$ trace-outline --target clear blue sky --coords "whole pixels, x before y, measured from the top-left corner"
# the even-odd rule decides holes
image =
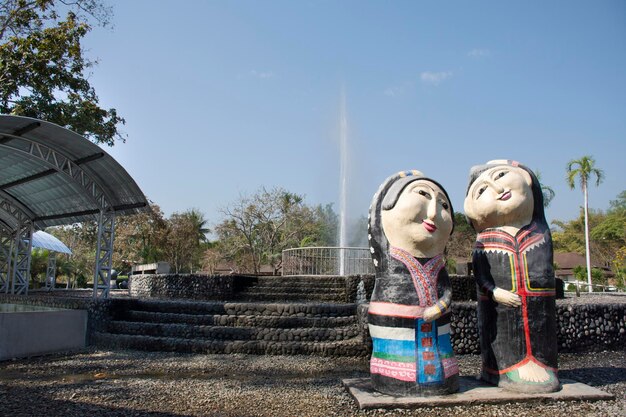
[[[342,88],[346,94],[350,155],[349,208],[352,213],[365,214],[376,188],[388,175],[403,169],[418,169],[445,185],[456,211],[461,211],[470,166],[497,158],[515,159],[542,173],[543,182],[555,190],[557,195],[547,213],[549,219],[575,219],[582,204],[582,191],[569,189],[564,181],[567,161],[591,154],[607,175],[603,184],[590,190],[590,207],[603,210],[626,186],[626,2],[620,1],[453,1],[168,1],[107,1],[114,8],[113,29],[94,28],[85,41],[88,57],[100,60],[90,77],[104,107],[115,107],[128,123],[123,128],[129,139],[107,150],[124,165],[148,197],[161,206],[166,214],[198,207],[213,225],[221,219],[219,208],[262,187],[280,186],[305,196],[308,204],[339,202],[339,116]]]

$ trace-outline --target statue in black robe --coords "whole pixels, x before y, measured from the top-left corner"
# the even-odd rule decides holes
[[[551,234],[544,215],[541,187],[534,173],[524,166],[512,161],[493,161],[472,169],[465,204],[465,213],[478,234],[473,253],[473,265],[478,291],[478,315],[481,351],[483,363],[481,375],[482,379],[509,390],[524,392],[551,392],[559,389],[557,354],[555,283]]]
[[[376,281],[368,312],[369,328],[373,343],[373,349],[370,365],[370,374],[374,388],[383,393],[400,396],[449,394],[458,391],[458,366],[450,341],[450,308],[452,292],[442,253],[453,229],[453,210],[445,190],[437,183],[417,171],[405,171],[390,177],[383,183],[374,197],[370,211],[369,234],[372,256],[376,269]]]

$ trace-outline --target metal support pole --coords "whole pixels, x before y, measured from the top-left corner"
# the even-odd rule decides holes
[[[13,243],[14,239],[12,231],[4,227],[0,227],[0,293],[8,293],[11,280],[11,268],[13,248]]]
[[[101,210],[98,220],[98,234],[96,254],[96,261],[94,277],[94,298],[108,298],[109,294],[112,265],[113,242],[114,238],[115,220],[115,215],[113,211],[105,212]]]
[[[27,294],[29,285],[30,273],[32,242],[33,226],[32,222],[28,219],[19,224],[15,234],[13,266],[11,270],[12,274],[12,283],[11,294]]]
[[[46,275],[45,286],[46,290],[50,291],[55,289],[56,281],[56,255],[54,251],[49,251],[47,271]]]

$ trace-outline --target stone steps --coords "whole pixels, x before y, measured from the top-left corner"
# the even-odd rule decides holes
[[[190,353],[222,354],[241,353],[245,354],[296,355],[344,356],[368,356],[368,351],[366,345],[360,338],[331,342],[291,342],[251,340],[247,341],[241,340],[234,341],[193,339],[160,337],[94,332],[92,339],[98,346],[110,348],[117,348],[153,351],[168,351]]]
[[[237,299],[242,300],[258,302],[331,302],[340,303],[346,301],[346,286],[344,281],[331,277],[317,277],[313,278],[307,277],[260,277],[257,282],[237,294]]]
[[[356,308],[356,304],[320,303],[284,303],[244,302],[199,302],[177,301],[145,300],[129,300],[124,307],[124,311],[133,310],[147,311],[149,312],[204,315],[246,315],[308,317],[333,317],[354,316]]]
[[[204,326],[183,324],[153,323],[118,321],[109,323],[108,332],[114,334],[125,334],[158,337],[194,339],[223,340],[239,340],[292,341],[307,341],[314,342],[347,340],[358,336],[358,330],[356,325],[331,328],[290,328],[240,327],[218,326]]]
[[[289,284],[290,283],[298,285],[345,285],[345,281],[343,277],[331,276],[259,276],[256,281],[258,284],[275,285]]]
[[[248,290],[252,290],[260,292],[272,292],[276,291],[285,292],[304,293],[305,294],[310,292],[317,293],[341,292],[345,292],[345,286],[305,286],[285,285],[281,286],[265,285],[254,285],[245,289]]]
[[[91,342],[103,347],[164,351],[219,353],[285,354],[301,354],[359,356],[367,354],[368,348],[359,331],[357,304],[321,303],[196,302],[129,299],[118,301],[106,328],[92,334]]]
[[[238,294],[238,299],[243,301],[254,302],[278,302],[282,303],[287,302],[329,302],[333,303],[345,301],[345,293],[296,293],[279,291],[267,292],[248,290]]]
[[[173,313],[164,313],[134,310],[130,310],[118,319],[130,321],[150,323],[188,324],[193,325],[216,326],[247,327],[271,327],[294,328],[320,327],[325,328],[338,327],[355,324],[356,320],[354,316],[328,317],[269,316],[251,315],[229,315],[225,314],[221,315],[217,314],[212,315]]]

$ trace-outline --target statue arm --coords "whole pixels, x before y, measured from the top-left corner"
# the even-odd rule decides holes
[[[496,287],[493,279],[489,271],[489,266],[488,261],[484,252],[474,251],[473,256],[473,266],[475,279],[478,286],[484,293],[491,294]]]
[[[448,274],[444,267],[439,273],[437,284],[438,286],[437,293],[442,295],[433,306],[426,308],[424,312],[424,320],[428,322],[435,320],[450,310],[452,298],[452,288]]]
[[[473,259],[474,272],[477,284],[483,291],[491,296],[495,302],[511,307],[517,307],[521,305],[521,300],[519,296],[512,292],[496,286],[490,272],[489,263],[484,252],[474,252]]]

